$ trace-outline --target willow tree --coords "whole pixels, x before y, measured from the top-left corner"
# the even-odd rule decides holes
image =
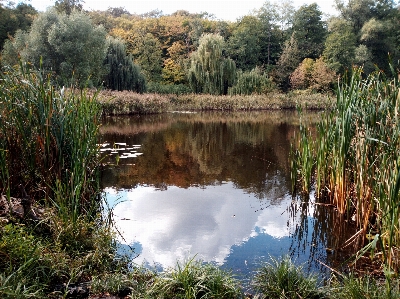
[[[107,55],[104,62],[108,70],[108,71],[104,79],[104,83],[107,88],[114,90],[129,90],[139,92],[145,91],[145,78],[140,72],[140,68],[134,62],[131,54],[127,55],[126,47],[122,40],[111,37],[107,38],[108,44],[108,48]]]
[[[232,59],[224,57],[223,53],[225,44],[223,37],[216,34],[205,34],[200,38],[198,50],[192,54],[190,67],[188,71],[188,81],[193,91],[197,93],[206,93],[219,95],[223,94],[226,95],[229,87],[233,85],[236,75],[236,67],[235,63]]]

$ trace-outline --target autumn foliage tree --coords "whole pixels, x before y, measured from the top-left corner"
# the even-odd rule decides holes
[[[315,60],[309,58],[305,58],[299,66],[295,70],[290,76],[290,81],[292,89],[310,89],[316,91],[326,91],[330,89],[332,84],[336,79],[336,73],[328,67],[323,58],[319,58]]]

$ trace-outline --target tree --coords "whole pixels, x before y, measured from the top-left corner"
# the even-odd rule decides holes
[[[162,70],[162,75],[164,82],[172,84],[181,84],[186,82],[185,65],[187,61],[186,54],[186,48],[182,42],[174,42],[172,46],[167,49],[170,58],[164,59],[164,66]]]
[[[332,84],[336,78],[336,73],[328,67],[322,58],[314,60],[309,58],[305,58],[302,62],[290,76],[291,87],[295,89],[310,89],[316,91],[325,91],[329,90]]]
[[[106,54],[107,49],[106,40],[106,33],[103,27],[94,27],[89,17],[84,13],[77,11],[73,11],[70,15],[64,14],[58,15],[58,22],[52,26],[48,33],[48,42],[55,50],[60,62],[60,73],[63,83],[73,78],[82,84],[84,81],[89,80],[96,85],[100,83],[104,71],[103,64],[103,60]]]
[[[325,48],[323,54],[323,56],[329,67],[339,73],[343,73],[347,69],[351,68],[351,66],[354,60],[356,46],[357,42],[356,37],[352,30],[351,24],[347,21],[342,19],[331,19],[329,26],[329,33],[326,39],[325,44]]]
[[[71,15],[59,14],[53,9],[51,9],[41,14],[34,21],[30,30],[24,38],[24,43],[21,43],[23,33],[19,33],[18,38],[11,42],[14,47],[15,53],[19,53],[21,59],[31,62],[38,67],[44,68],[54,72],[59,83],[65,85],[75,83],[82,85],[87,83],[96,85],[100,84],[101,80],[105,71],[103,61],[107,50],[106,33],[103,27],[95,27],[87,15],[78,11],[73,11]],[[70,81],[72,77],[74,81]]]
[[[19,3],[16,7],[12,6],[2,6],[0,3],[0,50],[2,49],[5,41],[9,36],[13,36],[17,30],[27,30],[31,25],[34,19],[38,12],[30,5],[23,3]]]
[[[322,19],[322,13],[319,9],[317,4],[313,2],[313,4],[301,6],[294,14],[292,31],[297,42],[299,51],[301,52],[302,58],[310,58],[315,59],[319,57],[322,53],[327,32],[326,23]]]
[[[130,52],[136,61],[140,66],[144,75],[145,75],[147,81],[153,82],[157,82],[161,81],[162,62],[162,58],[161,43],[150,33],[146,33],[138,32],[138,34],[129,40],[130,46]]]
[[[145,91],[145,78],[140,72],[140,68],[134,63],[131,54],[127,55],[125,44],[121,40],[110,37],[107,39],[108,45],[108,51],[104,62],[108,70],[104,80],[104,84],[106,88],[119,91],[126,90],[134,91],[140,93]]]
[[[399,38],[400,34],[400,11],[394,0],[349,0],[346,4],[340,0],[336,0],[337,9],[341,12],[341,18],[350,24],[352,31],[356,38],[357,59],[356,63],[365,60],[364,71],[367,73],[373,70],[372,63],[380,68],[389,72],[389,55],[392,62],[398,63],[400,56]],[[366,54],[371,59],[362,59],[362,53]]]
[[[296,40],[293,33],[289,41],[286,41],[281,55],[278,60],[277,65],[274,71],[274,76],[279,85],[281,89],[286,90],[288,89],[290,85],[289,76],[296,68],[302,60],[302,54],[298,47],[297,38]]]
[[[259,63],[259,57],[261,56],[262,26],[262,24],[258,18],[253,16],[245,16],[239,21],[237,26],[233,31],[231,36],[227,44],[227,52],[231,58],[235,61],[237,67],[243,70],[250,70],[256,67]]]
[[[376,1],[372,0],[351,0],[347,1],[347,5],[344,4],[343,0],[336,0],[336,6],[337,10],[341,13],[342,18],[350,22],[354,33],[357,34],[361,29],[365,22],[372,17],[372,9]]]
[[[82,0],[56,0],[54,5],[56,9],[59,13],[63,13],[63,12],[69,15],[75,10],[81,11],[83,9],[83,5],[81,5],[85,2]]]
[[[268,76],[266,72],[264,72],[259,68],[257,67],[250,71],[243,72],[239,70],[236,75],[236,79],[235,83],[229,90],[229,94],[232,95],[238,94],[240,95],[261,94],[265,94],[273,90],[275,87],[272,81]]]
[[[261,31],[262,35],[260,41],[261,53],[258,64],[266,66],[268,72],[277,62],[282,50],[282,46],[286,38],[286,33],[287,29],[292,23],[294,8],[292,4],[288,1],[284,0],[279,4],[266,1],[260,10],[257,11],[257,15],[262,25]]]
[[[228,88],[234,83],[236,72],[236,65],[232,59],[224,57],[223,52],[225,45],[223,37],[216,34],[205,34],[200,38],[198,50],[192,54],[190,67],[188,71],[188,78],[189,84],[193,91],[197,93],[206,93],[219,95],[228,93]]]

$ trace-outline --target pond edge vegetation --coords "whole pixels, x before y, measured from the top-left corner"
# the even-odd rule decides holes
[[[192,259],[182,263],[178,262],[175,268],[159,273],[133,265],[126,258],[117,255],[110,216],[102,212],[98,173],[99,169],[97,137],[101,110],[96,94],[92,95],[84,90],[77,92],[66,92],[56,89],[51,83],[50,77],[43,72],[33,70],[26,64],[21,63],[17,70],[9,68],[1,72],[0,109],[0,181],[2,208],[0,231],[0,298],[53,298],[81,296],[76,286],[87,290],[86,295],[93,298],[107,293],[134,298],[244,298],[245,294],[232,273],[220,270],[217,266]],[[261,265],[253,280],[255,296],[259,298],[350,298],[366,297],[373,293],[376,298],[395,298],[399,296],[398,285],[392,283],[390,288],[373,280],[342,277],[328,281],[328,286],[318,286],[313,276],[307,275],[286,256],[281,259]],[[354,297],[349,296],[350,288],[354,289]]]
[[[117,91],[103,90],[98,93],[97,97],[105,116],[118,115],[147,114],[162,113],[174,111],[203,111],[208,110],[231,111],[270,110],[293,109],[300,105],[309,110],[321,110],[332,109],[334,105],[334,96],[328,93],[324,94],[314,93],[307,91],[294,91],[290,93],[283,93],[273,92],[265,94],[241,95],[220,95],[198,94],[143,94],[126,91]]]

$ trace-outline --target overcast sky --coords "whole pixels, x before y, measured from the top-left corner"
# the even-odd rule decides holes
[[[165,14],[170,14],[178,10],[186,10],[193,13],[207,12],[213,14],[218,19],[233,21],[242,16],[247,15],[251,10],[261,8],[265,0],[143,0],[115,0],[111,1],[101,0],[85,0],[84,9],[89,10],[106,10],[110,7],[123,7],[130,12],[140,14],[148,12],[157,9],[161,10]],[[333,0],[324,1],[306,0],[294,0],[293,2],[296,8],[304,4],[310,4],[316,1],[323,13],[329,14],[333,14]],[[30,2],[38,11],[45,11],[47,7],[54,5],[55,0],[31,0]],[[271,0],[275,2],[280,0]]]

